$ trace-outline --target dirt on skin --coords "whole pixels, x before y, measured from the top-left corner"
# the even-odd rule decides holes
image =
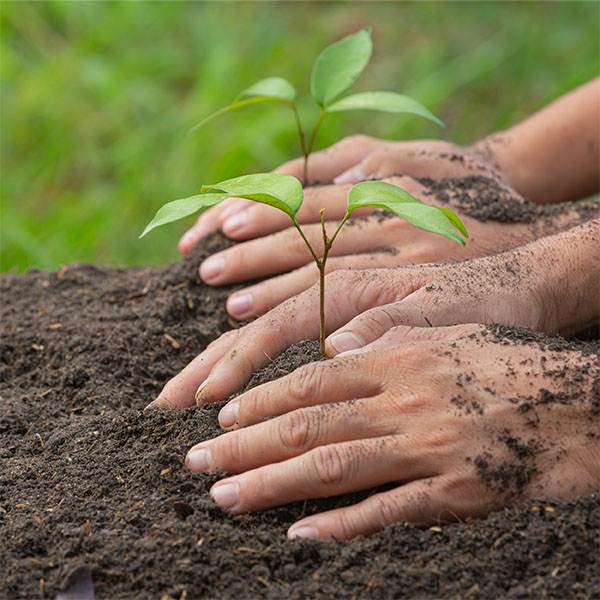
[[[23,276],[1,276],[2,324],[0,371],[0,524],[1,598],[57,598],[60,587],[90,599],[90,578],[97,598],[348,598],[440,598],[597,597],[600,502],[596,495],[570,501],[532,500],[491,514],[488,518],[425,528],[400,523],[372,537],[348,542],[285,539],[286,529],[301,516],[355,501],[372,492],[289,505],[256,514],[234,517],[217,507],[207,494],[218,475],[190,473],[182,464],[186,452],[194,443],[218,435],[217,406],[168,412],[142,411],[169,378],[181,369],[211,341],[234,325],[223,310],[226,297],[234,288],[210,288],[199,281],[196,268],[203,258],[224,246],[224,240],[216,235],[180,262],[158,268],[112,268],[75,264],[44,272],[33,269]],[[303,346],[272,364],[266,378],[288,372],[305,360]],[[511,331],[513,338],[497,334],[508,343],[519,343],[519,334]],[[506,440],[520,453],[518,441]]]
[[[481,175],[435,180],[430,178],[414,178],[427,189],[426,195],[431,196],[463,214],[483,222],[491,220],[503,223],[533,223],[541,219],[546,220],[549,225],[551,218],[575,209],[582,221],[597,217],[600,213],[600,204],[597,200],[569,202],[541,205],[517,195],[510,189],[493,178]]]

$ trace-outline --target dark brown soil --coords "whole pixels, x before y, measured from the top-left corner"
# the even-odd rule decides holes
[[[429,178],[416,178],[427,190],[426,194],[433,196],[438,200],[446,203],[463,214],[483,222],[491,220],[503,223],[532,223],[541,219],[546,219],[575,210],[583,221],[597,217],[600,209],[598,200],[583,202],[565,202],[558,204],[538,204],[517,195],[509,188],[503,185],[493,178],[480,175],[463,177],[436,180]]]
[[[0,524],[1,598],[56,598],[61,586],[89,598],[89,576],[100,598],[242,598],[463,597],[467,598],[598,597],[598,546],[600,535],[600,503],[596,495],[567,502],[536,500],[494,513],[486,519],[426,529],[400,524],[372,537],[345,543],[285,539],[287,527],[301,516],[354,500],[361,495],[295,504],[253,515],[233,517],[215,506],[207,492],[217,476],[188,473],[182,462],[190,445],[219,433],[216,406],[173,412],[142,411],[166,381],[222,332],[233,326],[224,310],[224,300],[233,288],[212,289],[200,283],[196,265],[224,243],[216,236],[180,263],[158,268],[119,269],[75,264],[50,273],[33,270],[22,276],[2,276],[2,352],[0,362]],[[270,367],[270,377],[296,368],[310,348],[294,348],[291,365],[280,359]]]

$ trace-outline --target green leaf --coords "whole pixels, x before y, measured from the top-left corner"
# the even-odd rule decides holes
[[[223,114],[239,108],[254,104],[268,102],[288,102],[288,100],[284,100],[280,98],[268,96],[255,96],[245,100],[234,102],[234,103],[223,108],[208,116],[192,127],[186,134],[190,134],[198,129],[211,120]]]
[[[466,232],[464,226],[452,211],[453,219],[449,218],[446,213],[447,209],[442,210],[436,207],[430,206],[423,203],[404,190],[392,184],[375,181],[366,181],[355,185],[351,190],[348,197],[348,215],[357,208],[366,206],[388,210],[397,214],[413,225],[427,231],[438,234],[465,245],[464,241],[454,228]],[[460,223],[460,228],[456,223]]]
[[[235,100],[237,102],[240,98],[262,96],[290,102],[294,101],[297,95],[296,90],[290,82],[280,77],[270,77],[259,81],[242,91]]]
[[[464,237],[468,238],[469,234],[464,225],[453,210],[442,207],[434,207],[436,208],[444,213],[445,215],[452,224]]]
[[[289,175],[270,173],[248,175],[228,180],[212,185],[202,187],[201,194],[208,193],[225,193],[230,196],[246,198],[272,206],[285,212],[295,221],[297,212],[302,204],[303,196],[302,186],[298,179]]]
[[[229,194],[219,193],[203,194],[173,201],[162,206],[148,225],[138,239],[144,236],[153,229],[167,223],[175,221],[194,213],[198,211],[203,211],[229,197]]]
[[[348,36],[324,49],[317,58],[313,66],[311,78],[311,92],[314,99],[323,108],[351,86],[366,66],[370,59],[372,51],[372,44],[370,34],[370,29],[364,29],[356,33]]]
[[[326,109],[328,113],[335,112],[355,110],[371,110],[396,113],[409,113],[424,117],[434,122],[443,127],[445,127],[444,123],[434,115],[419,102],[407,96],[391,92],[379,91],[381,92],[365,92],[347,96],[330,105]]]

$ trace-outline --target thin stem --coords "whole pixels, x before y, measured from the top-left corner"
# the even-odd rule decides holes
[[[292,221],[295,228],[297,229],[309,250],[314,260],[317,264],[319,266],[321,262],[314,251],[301,228],[297,220],[293,219]]]
[[[325,209],[321,207],[320,211],[323,245],[324,249],[322,258],[319,265],[320,285],[320,353],[322,357],[326,357],[325,346],[325,267],[332,240],[329,240],[326,232],[324,216]]]
[[[322,357],[326,357],[325,344],[325,314],[324,310],[325,302],[325,267],[324,263],[319,264],[320,286],[320,353]]]
[[[348,211],[338,226],[333,236],[329,241],[329,245],[331,246],[336,238],[339,232],[346,221],[349,218],[350,214]]]
[[[308,159],[312,149],[317,132],[323,120],[327,114],[326,110],[322,110],[320,115],[312,131],[308,145],[304,154],[303,177],[303,186],[305,186],[307,182]]]
[[[305,158],[307,154],[305,142],[305,134],[302,128],[300,117],[297,107],[295,102],[291,101],[290,105],[293,111],[297,126],[302,154]]]

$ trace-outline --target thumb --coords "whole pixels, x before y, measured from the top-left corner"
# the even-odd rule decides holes
[[[463,324],[459,325],[442,327],[427,327],[397,326],[390,329],[380,337],[372,342],[360,348],[340,353],[335,358],[347,355],[373,351],[410,342],[427,341],[451,341],[460,339],[468,336],[477,334],[482,330],[483,326],[479,324]]]
[[[341,353],[362,348],[381,337],[391,329],[400,326],[411,326],[419,329],[435,328],[460,323],[478,321],[477,311],[463,311],[460,298],[454,298],[441,304],[432,301],[423,290],[422,286],[419,287],[399,300],[386,304],[376,305],[358,315],[328,337],[326,341],[326,348],[328,356],[334,356]]]

